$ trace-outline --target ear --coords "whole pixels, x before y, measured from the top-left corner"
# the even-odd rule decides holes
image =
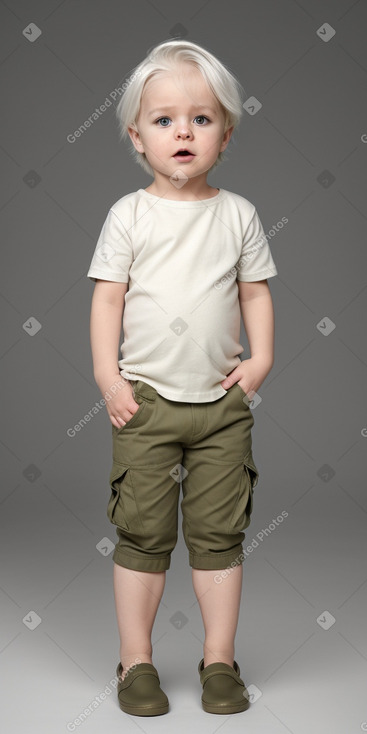
[[[231,126],[233,127],[228,128],[224,134],[220,148],[220,152],[223,152],[226,148],[229,142],[235,126]]]
[[[144,147],[140,137],[139,131],[134,127],[129,125],[128,129],[128,133],[136,150],[140,153],[144,153]]]

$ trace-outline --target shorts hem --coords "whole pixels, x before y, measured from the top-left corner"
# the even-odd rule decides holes
[[[241,565],[244,560],[243,546],[241,545],[229,552],[200,555],[190,552],[189,555],[189,564],[192,568],[204,570],[217,570],[226,568],[231,565]]]
[[[129,569],[133,570],[151,572],[158,572],[170,569],[171,557],[161,557],[155,558],[139,556],[135,556],[122,552],[115,548],[113,555],[113,561],[117,564]]]

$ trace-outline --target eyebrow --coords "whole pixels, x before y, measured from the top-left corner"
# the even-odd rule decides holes
[[[155,115],[164,111],[172,110],[173,109],[174,111],[175,107],[174,106],[166,105],[168,106],[163,106],[159,108],[156,108],[150,111],[149,114],[151,116]],[[217,112],[218,111],[213,108],[208,106],[198,104],[197,109],[204,111],[208,111],[213,114],[216,114]]]

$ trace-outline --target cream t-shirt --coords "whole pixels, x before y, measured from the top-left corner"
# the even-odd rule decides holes
[[[244,350],[240,342],[241,315],[236,278],[240,281],[259,281],[278,274],[255,206],[242,196],[223,189],[214,197],[199,201],[178,201],[165,199],[140,189],[121,198],[110,208],[99,236],[87,277],[130,284],[126,294],[122,325],[123,329],[122,357],[118,362],[120,373],[127,380],[142,380],[154,387],[161,396],[170,400],[185,402],[212,402],[227,393],[220,383],[241,361],[240,355]]]

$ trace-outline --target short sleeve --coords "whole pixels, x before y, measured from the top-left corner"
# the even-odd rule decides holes
[[[255,209],[243,239],[241,255],[237,263],[237,280],[247,282],[255,281],[269,278],[278,274],[258,213]]]
[[[110,209],[99,236],[88,272],[87,277],[93,280],[99,279],[127,283],[129,282],[129,272],[132,261],[132,244],[125,227],[122,221],[112,209]]]

